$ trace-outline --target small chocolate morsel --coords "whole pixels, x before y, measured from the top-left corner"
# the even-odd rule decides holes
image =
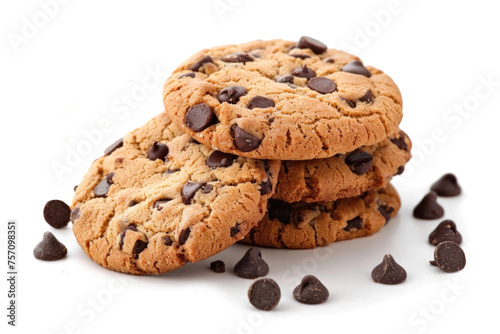
[[[319,304],[325,302],[329,296],[329,292],[327,288],[321,283],[319,279],[312,275],[306,275],[302,280],[300,284],[294,289],[293,294],[294,299],[302,303],[307,304]]]
[[[289,83],[293,84],[293,82],[294,80],[292,75],[289,74],[287,75],[280,76],[275,78],[275,81],[279,83]]]
[[[339,96],[341,100],[347,103],[351,108],[355,108],[356,107],[356,103],[341,96]]]
[[[178,79],[181,79],[186,77],[195,78],[195,73],[193,72],[187,72],[189,73],[180,74],[182,75],[178,76]]]
[[[221,103],[227,102],[231,104],[235,104],[239,101],[240,97],[241,97],[247,94],[247,90],[244,87],[240,86],[231,86],[223,89],[219,92],[218,97],[218,101]]]
[[[222,61],[227,62],[240,62],[244,63],[253,61],[255,59],[247,53],[232,53],[227,55],[222,58]]]
[[[165,198],[164,199],[160,199],[154,202],[153,207],[153,209],[156,209],[160,211],[163,209],[164,205],[170,201],[171,201],[171,199]]]
[[[268,213],[269,219],[277,219],[281,222],[287,225],[290,221],[290,214],[292,209],[290,204],[281,200],[275,199],[269,199],[268,204]]]
[[[462,236],[458,231],[455,222],[451,220],[444,220],[430,233],[429,237],[429,241],[432,245],[436,246],[440,243],[446,241],[451,241],[457,244],[461,244],[462,240]]]
[[[131,200],[128,205],[128,207],[132,207],[138,204],[139,203],[134,200]]]
[[[223,167],[229,167],[237,157],[235,155],[218,151],[213,151],[209,156],[206,161],[206,164],[210,167],[214,168]]]
[[[324,77],[314,77],[309,80],[308,85],[309,88],[318,92],[322,94],[326,94],[334,92],[336,89],[336,84],[331,79]]]
[[[306,36],[302,36],[299,40],[296,46],[298,48],[308,48],[316,54],[320,54],[325,52],[327,50],[327,46],[323,43],[313,38]]]
[[[240,277],[252,279],[267,275],[269,272],[269,267],[267,263],[262,259],[262,254],[260,249],[255,247],[251,247],[245,254],[239,262],[235,264],[234,270],[235,274]]]
[[[248,297],[251,304],[255,307],[260,310],[268,311],[273,309],[277,306],[279,302],[281,297],[281,293],[280,289],[278,285],[274,280],[267,278],[257,280],[250,285],[248,292]]]
[[[368,103],[372,103],[373,101],[373,96],[371,91],[369,90],[367,90],[365,94],[360,98],[359,97],[359,101]]]
[[[35,258],[45,261],[52,261],[61,259],[66,256],[67,252],[67,248],[60,242],[57,239],[51,232],[45,232],[42,241],[38,243],[33,252]]]
[[[386,225],[389,221],[393,212],[394,212],[394,207],[388,207],[384,205],[379,205],[378,210],[380,213],[385,219],[385,223]]]
[[[407,151],[408,149],[405,139],[406,135],[401,131],[398,132],[399,136],[398,138],[391,138],[390,141],[394,144],[400,149]]]
[[[213,110],[209,105],[204,103],[200,103],[193,106],[189,108],[186,114],[185,119],[185,125],[190,129],[196,132],[202,131],[211,125],[215,124],[217,122],[217,118]]]
[[[179,235],[179,243],[180,245],[184,245],[188,239],[190,235],[191,229],[189,227],[181,231],[181,233]]]
[[[439,204],[437,201],[437,194],[433,191],[429,192],[414,209],[413,213],[414,217],[428,220],[437,219],[443,217],[444,213],[444,209]]]
[[[120,249],[121,248],[122,248],[124,243],[124,239],[128,230],[136,232],[138,231],[136,225],[132,224],[130,225],[129,225],[124,229],[122,231],[119,235],[120,242],[119,240]]]
[[[213,63],[213,61],[211,57],[207,55],[203,57],[198,61],[189,67],[189,69],[196,72],[197,71],[205,64],[208,63]]]
[[[169,236],[164,236],[163,239],[163,243],[164,241],[165,246],[171,246],[173,243],[173,239]]]
[[[344,66],[341,71],[348,72],[350,73],[363,75],[367,77],[371,77],[371,74],[361,62],[357,60],[354,60]]]
[[[123,146],[123,138],[120,138],[108,147],[105,149],[104,153],[106,156],[111,154],[114,151],[119,148]]]
[[[401,283],[406,280],[407,274],[404,268],[398,264],[390,254],[386,254],[384,257],[382,262],[373,269],[372,273],[372,277],[375,282],[379,283],[392,285]]]
[[[240,231],[240,223],[236,223],[235,226],[231,227],[230,232],[230,236],[233,237],[237,235]]]
[[[61,228],[67,226],[70,220],[71,210],[67,204],[62,201],[58,200],[52,200],[47,202],[44,208],[43,213],[44,218],[47,223],[51,226],[55,228]]]
[[[273,107],[275,106],[274,101],[269,98],[261,96],[255,96],[250,100],[248,105],[247,107],[248,109],[261,108],[266,108]]]
[[[191,200],[199,189],[206,185],[206,183],[200,182],[187,181],[184,185],[181,191],[181,196],[184,203],[184,204],[189,205],[191,202]]]
[[[168,146],[162,143],[156,142],[154,142],[149,149],[147,155],[148,159],[154,161],[158,159],[165,161],[165,157],[168,155],[169,151]]]
[[[350,168],[351,171],[357,175],[361,175],[367,172],[372,166],[374,161],[373,157],[370,153],[363,151],[357,151],[346,156],[345,161],[346,165]]]
[[[346,231],[350,231],[352,229],[360,230],[363,226],[363,219],[359,216],[347,221],[346,227],[344,227],[345,232]]]
[[[236,125],[233,127],[234,135],[234,143],[237,149],[243,152],[248,152],[252,151],[256,149],[260,146],[261,140],[250,134]]]
[[[73,223],[80,218],[81,214],[80,208],[79,207],[75,207],[72,211],[70,215],[70,221]]]
[[[440,196],[447,197],[458,196],[461,192],[461,188],[459,184],[455,175],[450,173],[444,175],[437,181],[431,186],[431,190],[436,192]]]
[[[430,264],[438,267],[444,271],[449,273],[454,272],[460,271],[465,267],[466,263],[466,259],[465,254],[461,247],[457,244],[451,241],[445,241],[438,244],[435,250],[434,255],[434,261],[430,261]]]
[[[112,172],[108,174],[106,178],[105,178],[94,188],[94,192],[96,197],[106,197],[106,196],[110,189],[112,184],[113,184],[113,180],[114,173]]]
[[[218,260],[210,263],[210,268],[216,273],[224,273],[225,271],[225,264],[223,261],[219,260]]]
[[[316,72],[305,65],[304,66],[293,70],[291,74],[294,76],[310,79],[316,76]]]
[[[132,254],[137,255],[143,251],[143,250],[147,248],[147,242],[141,240],[137,240],[132,250]]]

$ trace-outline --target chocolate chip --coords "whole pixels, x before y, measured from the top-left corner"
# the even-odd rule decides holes
[[[214,168],[223,167],[229,167],[237,157],[235,155],[218,151],[215,151],[210,154],[206,161],[206,164],[210,167]]]
[[[400,175],[404,172],[405,168],[404,166],[399,166],[397,170],[396,175]]]
[[[287,225],[290,221],[290,215],[292,208],[290,204],[286,202],[280,200],[274,199],[269,199],[268,204],[268,213],[269,219],[277,219],[281,222]]]
[[[371,91],[369,90],[367,90],[365,94],[360,98],[359,97],[359,101],[367,103],[372,103],[373,101],[373,96]]]
[[[212,184],[208,184],[202,187],[202,193],[206,194],[209,193],[213,190],[213,186]]]
[[[279,83],[292,83],[293,85],[293,80],[294,80],[292,75],[289,74],[287,75],[280,76],[275,78],[275,81]]]
[[[461,270],[465,267],[466,263],[466,259],[465,254],[461,247],[457,244],[451,241],[445,241],[438,244],[435,250],[434,255],[434,261],[430,261],[431,264],[438,267],[446,272],[456,272]]]
[[[261,108],[266,108],[273,107],[275,106],[274,101],[268,98],[261,96],[254,96],[250,101],[247,107],[248,109]]]
[[[78,185],[75,185],[74,187],[74,191],[75,193],[78,187]]]
[[[210,268],[216,273],[224,273],[225,271],[225,264],[223,261],[219,260],[218,260],[210,263]]]
[[[330,57],[326,58],[323,60],[323,62],[328,63],[334,63],[334,59]]]
[[[171,246],[173,243],[173,241],[171,237],[169,236],[165,236],[162,238],[165,245],[166,246]]]
[[[180,232],[179,237],[179,243],[180,245],[184,245],[188,239],[191,231],[191,228],[188,227]]]
[[[185,73],[178,76],[177,79],[188,78],[192,78],[196,77],[196,74],[193,72],[187,72],[189,73]]]
[[[336,85],[333,81],[328,78],[324,77],[314,77],[309,80],[308,85],[309,88],[314,90],[322,94],[326,94],[334,92],[336,89]]]
[[[262,259],[262,255],[261,250],[255,247],[251,247],[245,254],[239,262],[235,264],[234,270],[235,274],[240,277],[252,279],[267,275],[269,271],[269,267],[267,263]]]
[[[327,46],[323,43],[313,38],[306,36],[302,36],[297,44],[297,48],[308,48],[312,50],[315,54],[319,54],[323,53],[327,50]]]
[[[160,211],[162,210],[164,205],[170,201],[172,200],[170,199],[161,199],[156,201],[155,201],[153,205],[153,209],[156,209]]]
[[[316,75],[315,71],[309,68],[305,65],[304,66],[293,70],[291,74],[294,76],[310,79],[316,76]]]
[[[327,288],[316,277],[311,275],[306,275],[302,280],[300,284],[294,289],[293,293],[293,297],[298,301],[305,304],[319,304],[325,302],[329,296],[329,292]]]
[[[240,128],[240,127],[236,125],[233,127],[234,135],[234,143],[237,149],[243,152],[249,152],[254,150],[260,146],[261,140],[257,138]]]
[[[392,207],[388,207],[384,205],[379,205],[378,210],[380,213],[385,219],[385,221],[386,225],[389,221],[391,217],[391,215],[394,211],[395,209]]]
[[[174,174],[175,173],[180,171],[180,169],[175,169],[171,170],[167,170],[163,173],[166,175]]]
[[[450,173],[444,175],[437,181],[432,185],[431,190],[436,192],[440,196],[447,197],[456,196],[461,193],[461,188],[459,184],[455,175]]]
[[[222,58],[222,61],[227,62],[240,62],[244,63],[253,61],[255,59],[247,53],[232,53],[227,55]]]
[[[79,207],[75,207],[72,211],[70,215],[70,220],[72,223],[76,223],[74,222],[79,219],[81,215],[81,211]]]
[[[437,194],[433,191],[429,192],[414,209],[413,213],[414,217],[422,219],[428,219],[426,220],[437,219],[443,217],[444,213],[444,209],[437,203]]]
[[[363,226],[363,219],[359,216],[347,221],[346,227],[344,227],[345,232],[346,231],[350,231],[352,229],[360,230]]]
[[[156,142],[155,141],[149,149],[147,155],[148,159],[154,161],[158,159],[165,161],[165,157],[168,155],[169,151],[168,146],[162,143]]]
[[[132,207],[138,204],[139,203],[134,200],[131,200],[128,205],[128,207]]]
[[[52,200],[47,202],[44,208],[43,213],[44,218],[47,223],[51,226],[55,228],[61,228],[67,226],[70,220],[71,210],[67,204],[62,201],[58,200]]]
[[[128,225],[119,235],[119,240],[120,238],[119,244],[121,249],[122,248],[124,243],[124,239],[126,234],[126,231],[130,230],[131,231],[137,232],[138,231],[136,225],[130,224],[132,225]]]
[[[350,100],[346,99],[341,96],[339,96],[341,100],[347,103],[351,108],[355,108],[356,107],[356,103]]]
[[[257,280],[250,285],[248,292],[248,297],[251,304],[255,307],[260,310],[268,311],[274,309],[278,304],[280,300],[281,296],[281,292],[279,286],[274,280],[267,278]]]
[[[346,156],[345,161],[346,165],[350,168],[351,171],[357,175],[361,175],[367,172],[372,166],[374,161],[373,157],[370,153],[363,151],[357,151]]]
[[[372,277],[375,282],[379,283],[392,285],[401,283],[406,280],[407,276],[405,269],[398,264],[390,254],[386,254],[383,259],[381,263],[374,268],[372,272]]]
[[[184,204],[189,205],[191,202],[191,200],[199,189],[206,185],[206,183],[189,181],[184,184],[184,185],[181,191],[182,201],[183,199]]]
[[[190,144],[200,144],[198,141],[193,138],[190,138],[189,141]]]
[[[115,142],[105,149],[104,153],[106,156],[111,154],[114,151],[119,148],[123,146],[123,138],[120,138]]]
[[[267,169],[266,168],[267,179],[264,181],[260,183],[260,193],[261,195],[265,195],[271,193],[272,189],[271,175]]]
[[[189,108],[186,114],[185,121],[185,125],[190,129],[196,132],[202,131],[211,125],[215,124],[217,122],[217,118],[213,110],[209,105],[204,103],[200,103],[193,106]]]
[[[240,231],[240,223],[236,223],[235,226],[231,227],[230,232],[230,236],[233,237],[237,235]]]
[[[451,220],[444,220],[430,233],[429,238],[430,243],[435,246],[442,242],[447,241],[451,241],[457,244],[461,244],[462,240],[462,236],[458,231],[455,222]]]
[[[33,252],[35,258],[45,261],[52,261],[61,259],[66,256],[67,252],[67,248],[60,242],[57,239],[51,232],[45,232],[42,241],[38,243]]]
[[[310,55],[304,54],[300,54],[294,53],[296,54],[289,54],[290,56],[295,58],[306,59],[311,57]]]
[[[95,196],[98,197],[106,197],[107,193],[109,192],[110,188],[113,183],[112,179],[114,175],[114,173],[109,173],[106,178],[101,181],[94,189]]]
[[[137,255],[143,251],[143,250],[147,248],[147,242],[141,240],[137,240],[132,250],[132,254]]]
[[[231,86],[223,89],[219,92],[218,96],[218,100],[220,103],[227,102],[233,104],[237,103],[241,97],[247,94],[247,92],[245,88],[241,86]]]
[[[367,70],[361,62],[357,60],[354,60],[347,64],[342,68],[342,71],[351,73],[363,75],[367,77],[371,77],[371,73]]]
[[[407,151],[407,145],[405,141],[405,137],[404,133],[400,132],[399,133],[398,132],[399,136],[398,138],[390,138],[390,141],[394,144],[400,149]]]
[[[213,63],[213,61],[211,57],[207,55],[189,67],[189,69],[196,72],[197,71],[205,64],[208,63]]]

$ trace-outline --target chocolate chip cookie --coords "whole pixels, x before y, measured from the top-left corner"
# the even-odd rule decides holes
[[[278,161],[255,160],[222,153],[193,140],[174,125],[166,113],[162,113],[138,129],[128,134],[109,148],[105,155],[94,162],[78,187],[72,205],[71,219],[73,223],[73,231],[80,245],[93,260],[102,266],[117,271],[134,274],[159,274],[179,268],[186,263],[199,261],[217,253],[243,238],[264,216],[268,199],[274,191],[280,166]]]
[[[297,248],[301,249],[327,245],[333,242],[367,236],[373,234],[379,230],[396,214],[400,207],[400,199],[394,188],[389,184],[386,188],[373,190],[357,197],[342,199],[332,202],[305,203],[301,202],[290,204],[283,201],[270,199],[268,203],[268,212],[264,218],[241,242],[254,245],[280,248]]]
[[[340,154],[330,158],[301,161],[283,161],[280,171],[276,191],[272,198],[282,200],[289,203],[301,201],[308,202],[333,201],[342,198],[354,197],[373,189],[385,187],[390,181],[394,175],[400,174],[404,171],[404,167],[411,157],[411,142],[408,136],[401,130],[379,143],[371,146],[366,146],[346,154]]]
[[[298,43],[283,40],[257,41],[239,45],[228,45],[204,50],[193,56],[179,66],[165,83],[163,96],[165,108],[175,123],[196,140],[224,152],[252,158],[288,160],[305,160],[330,157],[336,154],[350,152],[360,147],[378,143],[397,130],[402,117],[402,99],[398,88],[390,77],[374,67],[364,66],[357,57],[342,51],[327,48],[320,42],[308,37],[302,37]]]

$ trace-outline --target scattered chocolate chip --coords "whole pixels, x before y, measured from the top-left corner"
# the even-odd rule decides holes
[[[195,73],[193,72],[187,72],[189,73],[180,74],[182,75],[178,76],[178,79],[181,79],[186,77],[195,78]]]
[[[247,92],[245,88],[241,86],[231,86],[223,89],[219,92],[218,97],[218,101],[221,103],[227,102],[233,104],[237,103],[241,97],[247,94]]]
[[[122,248],[124,243],[124,239],[126,234],[126,231],[130,230],[131,231],[137,232],[138,231],[136,225],[130,224],[132,225],[128,225],[120,234],[119,237],[120,241],[119,242],[120,248]]]
[[[248,105],[247,107],[248,109],[261,108],[266,108],[273,107],[275,106],[274,101],[268,98],[261,96],[255,96],[250,100]]]
[[[346,156],[345,161],[346,165],[350,168],[351,171],[357,175],[361,175],[367,172],[372,166],[374,161],[373,157],[370,153],[363,151],[357,151]]]
[[[327,288],[316,277],[311,275],[306,275],[302,280],[300,284],[294,289],[293,293],[293,297],[298,301],[305,304],[319,304],[325,302],[329,296],[329,292]]]
[[[227,62],[240,62],[244,63],[253,61],[255,59],[247,53],[232,53],[227,55],[222,58],[222,61]]]
[[[184,204],[189,205],[191,202],[191,200],[199,189],[206,185],[206,183],[189,181],[184,184],[184,185],[181,191],[182,201],[183,199]]]
[[[323,62],[328,63],[334,63],[334,59],[330,57],[326,58],[323,60]]]
[[[437,202],[437,194],[433,191],[429,192],[414,209],[413,213],[414,217],[422,219],[428,219],[426,220],[437,219],[443,217],[444,213],[444,209]]]
[[[297,44],[297,48],[308,48],[312,50],[315,54],[319,54],[323,53],[327,50],[327,46],[323,43],[313,38],[306,36],[302,36]]]
[[[293,80],[294,80],[292,75],[289,74],[287,75],[280,76],[275,78],[275,81],[279,83],[289,83],[293,84]]]
[[[374,268],[372,272],[372,277],[375,282],[379,283],[392,285],[401,283],[406,280],[407,276],[405,269],[398,264],[390,254],[386,254],[383,259],[381,263]]]
[[[431,190],[436,192],[440,196],[447,197],[456,196],[461,193],[461,188],[459,184],[455,175],[450,173],[444,175],[437,181],[431,186]]]
[[[359,97],[359,101],[367,103],[372,103],[373,101],[373,96],[371,91],[369,90],[367,90],[365,94],[360,98]]]
[[[371,73],[367,70],[361,62],[357,60],[354,60],[347,64],[342,68],[342,71],[351,73],[363,75],[367,77],[371,77]]]
[[[76,223],[74,222],[79,219],[81,215],[81,211],[79,207],[75,207],[72,211],[70,215],[70,220],[72,223]]]
[[[235,155],[218,151],[215,151],[210,154],[206,161],[206,164],[210,167],[214,168],[223,167],[229,167],[237,157]]]
[[[205,64],[208,63],[213,63],[213,61],[211,57],[207,55],[189,67],[189,69],[196,72],[197,71]]]
[[[404,172],[405,168],[404,166],[399,166],[397,170],[396,175],[400,175]]]
[[[219,260],[218,260],[210,263],[210,268],[216,273],[224,273],[225,271],[225,264],[223,261]]]
[[[165,161],[165,157],[168,155],[169,151],[168,146],[162,143],[156,142],[154,142],[149,149],[147,155],[148,159],[154,161],[158,159]]]
[[[236,125],[233,127],[234,135],[234,143],[237,149],[243,152],[249,152],[254,150],[260,146],[261,140],[257,138],[240,128],[240,127]]]
[[[407,145],[405,141],[405,135],[401,132],[399,132],[399,137],[397,138],[390,138],[390,141],[398,147],[399,149],[407,151]]]
[[[137,255],[143,251],[143,250],[147,248],[147,242],[141,240],[137,240],[132,250],[132,254]]]
[[[202,187],[202,193],[206,194],[209,193],[213,190],[213,186],[212,184],[208,184]]]
[[[388,207],[384,205],[379,205],[378,210],[380,213],[385,219],[385,223],[387,224],[391,218],[391,214],[393,213],[395,209],[392,207]]]
[[[254,281],[250,286],[248,292],[248,297],[251,304],[256,308],[260,310],[268,311],[273,309],[277,306],[279,302],[281,297],[281,293],[280,289],[278,285],[274,280],[268,278],[264,278]]]
[[[444,220],[430,233],[429,237],[429,241],[432,245],[436,246],[440,243],[446,241],[451,241],[457,244],[461,244],[462,240],[462,236],[458,231],[455,222],[451,220]]]
[[[309,88],[314,90],[322,94],[326,94],[334,92],[336,89],[336,85],[333,81],[328,78],[324,77],[314,77],[309,80],[308,85]]]
[[[316,76],[316,75],[315,71],[309,68],[305,65],[304,66],[293,70],[291,74],[294,76],[310,79]]]
[[[67,252],[67,248],[60,242],[57,239],[51,232],[45,232],[42,241],[38,243],[33,252],[35,258],[45,261],[52,261],[61,259],[66,256]]]
[[[185,119],[185,125],[190,129],[196,132],[202,131],[211,125],[215,124],[217,122],[217,118],[213,110],[209,105],[204,103],[200,103],[193,106],[189,108],[186,114]]]
[[[311,57],[310,55],[304,54],[299,54],[295,53],[293,54],[289,54],[290,56],[295,58],[306,59]]]
[[[290,221],[290,213],[292,209],[291,205],[288,203],[281,200],[273,199],[269,199],[268,204],[268,213],[269,219],[277,219],[281,222],[287,225]]]
[[[173,241],[171,237],[169,236],[165,236],[163,237],[163,241],[166,247],[167,246],[171,246],[173,243]]]
[[[43,213],[44,218],[47,223],[51,226],[55,228],[61,228],[67,226],[70,220],[71,210],[67,204],[62,201],[58,200],[52,200],[47,202],[44,208]]]
[[[111,154],[114,151],[119,148],[123,146],[123,138],[120,138],[115,142],[105,149],[104,153],[106,156]]]
[[[191,231],[191,228],[188,227],[180,232],[179,237],[179,243],[180,245],[184,245],[188,239]]]
[[[262,259],[262,254],[260,249],[255,247],[251,247],[245,254],[239,262],[235,264],[234,270],[235,274],[240,277],[252,279],[267,275],[269,271],[269,267],[267,263]]]
[[[345,226],[344,229],[345,231],[349,231],[352,229],[356,229],[358,230],[362,228],[363,226],[363,219],[359,216],[345,222],[347,223],[346,224],[346,228]]]
[[[445,241],[438,244],[435,250],[434,255],[434,261],[430,261],[431,265],[437,266],[441,269],[446,272],[456,272],[461,270],[465,267],[466,263],[466,259],[465,254],[461,247],[457,244],[451,241]]]
[[[139,203],[134,200],[131,200],[128,205],[128,207],[132,207],[138,204]]]
[[[160,211],[162,210],[164,205],[170,201],[172,200],[170,199],[164,198],[166,199],[161,199],[154,202],[153,207],[153,209],[156,209]]]
[[[356,107],[356,103],[350,100],[346,99],[341,96],[339,96],[341,100],[347,103],[351,108],[355,108]]]
[[[113,183],[112,179],[114,175],[114,173],[109,173],[106,178],[101,181],[94,189],[95,196],[98,197],[106,197],[107,193],[109,192],[110,188]]]
[[[233,237],[237,235],[240,231],[240,223],[236,223],[235,226],[231,227],[230,232],[230,236]]]

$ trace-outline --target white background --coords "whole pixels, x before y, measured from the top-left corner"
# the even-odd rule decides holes
[[[158,333],[269,333],[273,332],[418,333],[498,331],[498,248],[499,222],[495,210],[498,206],[500,82],[498,34],[500,30],[498,12],[493,1],[297,1],[230,0],[176,1],[69,1],[54,8],[54,0],[2,1],[0,9],[1,41],[0,83],[1,187],[1,278],[6,274],[6,223],[9,218],[18,221],[18,328],[6,326],[7,287],[5,278],[0,285],[1,325],[9,333]],[[251,281],[237,278],[231,269],[248,247],[237,245],[210,259],[158,277],[134,277],[102,269],[87,258],[74,239],[70,227],[55,231],[43,221],[42,211],[46,201],[57,198],[71,203],[74,185],[78,184],[91,163],[110,143],[162,111],[161,84],[179,62],[204,47],[262,39],[282,38],[296,40],[302,35],[310,35],[335,48],[348,48],[367,63],[383,69],[398,83],[404,98],[404,119],[401,126],[414,141],[413,158],[406,174],[394,181],[404,203],[399,215],[373,237],[339,243],[323,249],[296,251],[264,249],[262,254],[271,267],[269,275],[281,285],[282,301],[273,312],[261,312],[249,305],[246,294]],[[446,172],[455,172],[464,189],[463,196],[440,200],[448,218],[454,219],[463,235],[468,264],[461,273],[447,274],[428,264],[434,254],[426,239],[439,221],[419,221],[412,218],[412,209],[436,179]],[[330,289],[331,297],[325,304],[314,306],[298,304],[290,295],[304,274],[315,274]],[[371,282],[370,271],[389,252],[409,272],[406,283],[396,286],[385,286]],[[31,252],[46,230],[50,230],[69,248],[67,258],[51,263],[35,260]],[[228,272],[218,275],[206,268],[212,259],[225,260]],[[60,176],[53,170],[56,164],[68,166]],[[43,3],[50,3],[50,16],[44,14]],[[85,134],[92,133],[94,142],[89,144]]]

